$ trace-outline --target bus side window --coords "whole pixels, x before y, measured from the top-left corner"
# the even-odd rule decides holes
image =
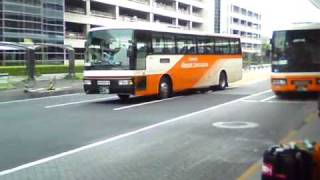
[[[164,47],[162,52],[164,53],[162,54],[174,54],[176,53],[175,46],[174,36],[171,34],[164,34],[163,37]]]
[[[150,35],[148,31],[136,31],[135,37],[136,49],[136,65],[135,69],[139,70],[143,70],[146,69],[146,58],[151,48],[151,40]]]
[[[152,35],[152,43],[153,53],[156,54],[161,54],[163,52],[164,44],[163,40],[162,35],[161,33],[157,33],[153,32]]]
[[[216,38],[215,41],[215,54],[230,54],[230,44],[228,39],[226,38]]]
[[[233,54],[239,54],[240,52],[240,42],[236,39],[230,39],[230,53]]]
[[[177,36],[176,38],[177,50],[179,54],[195,54],[197,51],[196,47],[196,43],[195,39],[191,36],[190,37],[188,36]]]
[[[211,38],[205,37],[201,37],[197,39],[198,50],[198,54],[212,54],[213,52],[213,40]]]

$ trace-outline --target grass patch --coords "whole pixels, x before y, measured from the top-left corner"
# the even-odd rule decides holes
[[[0,90],[7,90],[15,88],[15,86],[10,83],[0,83]]]
[[[37,75],[46,74],[55,74],[64,73],[68,73],[68,65],[36,65],[35,70]],[[11,76],[23,76],[27,75],[27,73],[26,66],[0,66],[0,73],[7,73]],[[82,67],[84,66],[75,66],[75,69],[76,73],[82,73],[84,68]]]

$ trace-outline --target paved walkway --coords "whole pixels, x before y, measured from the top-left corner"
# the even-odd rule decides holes
[[[271,74],[270,69],[266,68],[267,69],[255,70],[244,70],[243,73],[242,80],[232,83],[230,83],[230,86],[234,87],[238,87],[253,83],[261,81],[268,79],[270,79]]]

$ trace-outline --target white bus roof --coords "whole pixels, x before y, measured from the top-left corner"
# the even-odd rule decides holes
[[[282,25],[281,27],[275,28],[277,29],[273,31],[295,30],[304,30],[319,29],[320,31],[320,23],[312,22],[304,22],[302,23],[294,23],[286,25]]]
[[[201,36],[210,36],[225,37],[236,38],[240,38],[240,36],[230,35],[225,35],[210,33],[198,31],[188,30],[184,30],[174,27],[164,27],[163,25],[153,24],[148,24],[135,22],[135,23],[118,24],[109,25],[105,27],[98,27],[90,29],[89,32],[101,30],[118,29],[124,29],[143,30],[160,32],[164,32],[180,34],[198,35]]]

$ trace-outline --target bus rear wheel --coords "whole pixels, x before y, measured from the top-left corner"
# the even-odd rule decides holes
[[[127,101],[129,99],[130,95],[122,94],[117,94],[120,100],[123,101]]]
[[[172,87],[170,82],[168,78],[162,78],[159,84],[159,90],[158,97],[161,99],[163,99],[171,97],[172,93]]]
[[[219,79],[218,89],[221,90],[227,89],[226,88],[228,85],[227,76],[225,72],[223,70],[220,74]]]

